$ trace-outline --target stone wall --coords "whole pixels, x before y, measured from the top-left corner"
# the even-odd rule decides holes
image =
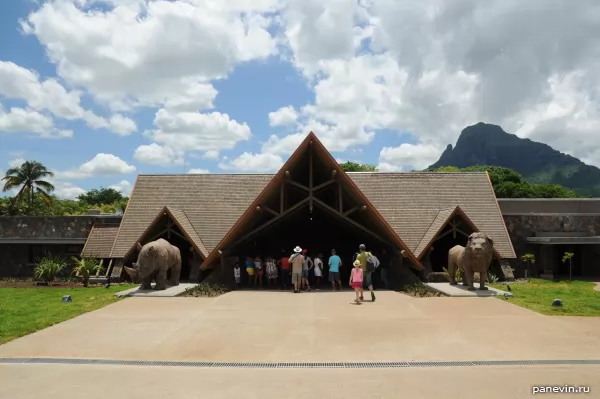
[[[83,248],[84,243],[95,223],[102,223],[119,224],[122,217],[108,216],[97,216],[86,215],[82,216],[46,217],[11,216],[0,216],[0,277],[11,277],[15,278],[32,277],[36,259],[46,254],[59,255],[67,259],[80,254]],[[47,240],[59,240],[54,243],[48,243]]]
[[[600,235],[600,214],[568,214],[564,215],[548,214],[530,214],[506,215],[506,213],[503,217],[518,259],[519,258],[527,252],[532,253],[536,256],[536,259],[541,259],[541,245],[529,244],[524,241],[525,238],[534,236],[538,233],[550,233],[554,232],[567,233],[584,233],[588,235]],[[582,252],[585,252],[586,262],[584,275],[600,275],[600,270],[593,270],[591,264],[600,261],[593,256],[596,251],[595,246],[579,246]],[[516,277],[523,277],[527,265],[517,259],[512,265],[516,269],[515,273]],[[537,266],[529,270],[529,275],[539,275]],[[544,265],[539,265],[540,269]]]

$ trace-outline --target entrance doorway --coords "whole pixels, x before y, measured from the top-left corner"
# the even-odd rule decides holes
[[[317,207],[311,213],[307,207],[303,207],[282,219],[277,223],[264,229],[254,237],[248,239],[231,248],[228,254],[237,257],[242,271],[242,281],[247,283],[248,279],[244,265],[246,257],[259,257],[264,260],[268,257],[279,259],[284,256],[290,256],[293,252],[293,248],[297,246],[308,250],[308,255],[313,261],[316,256],[321,255],[324,266],[322,283],[329,284],[328,275],[328,260],[331,254],[331,250],[335,249],[337,254],[342,260],[342,266],[340,270],[340,276],[343,286],[347,286],[352,266],[353,257],[360,244],[365,244],[368,250],[380,256],[384,248],[389,254],[392,250],[390,246],[347,222],[343,219]],[[314,275],[311,275],[312,283]]]

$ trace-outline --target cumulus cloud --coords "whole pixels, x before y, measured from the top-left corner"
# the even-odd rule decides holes
[[[232,119],[228,115],[217,112],[208,113],[190,112],[183,112],[173,113],[162,107],[156,114],[154,122],[157,129],[144,133],[156,143],[184,151],[212,151],[212,155],[216,151],[233,148],[238,142],[250,139],[252,135],[249,126],[245,123],[240,123]]]
[[[219,164],[219,168],[226,170],[233,170],[247,172],[273,172],[278,170],[284,163],[283,159],[278,155],[267,153],[256,154],[245,152],[234,159],[229,161],[227,160]]]
[[[82,179],[91,177],[116,175],[132,173],[136,171],[135,166],[129,164],[117,156],[112,154],[98,153],[94,158],[74,169],[56,172],[57,178],[64,179]]]
[[[56,117],[68,120],[84,120],[88,126],[96,129],[103,128],[111,130],[119,134],[130,134],[137,129],[134,121],[122,115],[114,115],[108,121],[89,110],[85,110],[80,103],[81,92],[77,91],[67,91],[56,79],[52,78],[41,80],[36,72],[19,66],[12,62],[0,61],[0,96],[8,99],[25,101],[30,109],[29,114],[35,113],[38,119],[45,118],[45,125],[52,125],[52,119],[38,112],[48,111]],[[48,126],[44,128],[45,132],[52,130]],[[34,127],[39,129],[39,125],[34,123]],[[20,107],[15,110],[22,110]],[[61,137],[66,137],[64,133]]]
[[[378,170],[385,172],[420,170],[424,169],[436,162],[440,155],[439,147],[430,145],[417,145],[404,143],[397,147],[385,147],[380,151]]]
[[[514,0],[495,0],[484,2],[469,0],[448,1],[376,0],[355,2],[290,2],[284,14],[285,32],[292,52],[291,61],[305,75],[315,94],[315,100],[300,109],[299,120],[321,137],[323,128],[340,150],[369,143],[374,134],[409,133],[417,139],[418,150],[428,154],[435,147],[441,152],[446,144],[453,144],[463,127],[481,121],[498,124],[511,132],[543,142],[600,166],[600,152],[589,137],[598,132],[598,88],[600,81],[600,38],[597,21],[600,16],[600,4],[592,0],[579,1],[576,8],[566,1],[533,0],[525,3]],[[298,129],[291,136],[269,141],[271,145],[294,142]],[[387,149],[383,161],[388,160],[392,153]],[[277,145],[279,149],[289,151],[289,146]]]
[[[192,168],[187,171],[188,174],[205,174],[210,173],[210,171],[206,169],[196,168]]]
[[[111,188],[117,191],[126,196],[130,196],[133,187],[131,183],[129,181],[125,180],[121,180],[120,182],[109,186],[109,188]]]
[[[58,78],[46,78],[6,61],[0,68],[0,97],[25,100],[27,105],[0,112],[0,128],[11,132],[30,125],[30,133],[61,136],[52,126],[52,118],[79,119],[96,128],[105,128],[124,135],[137,130],[136,122],[124,120],[128,111],[140,106],[157,109],[153,126],[144,133],[151,140],[135,150],[136,160],[158,164],[183,163],[184,154],[190,151],[215,160],[224,152],[253,137],[248,125],[214,109],[217,92],[213,81],[226,78],[239,64],[279,56],[298,70],[315,96],[309,103],[274,109],[267,115],[270,125],[282,130],[266,139],[258,153],[246,152],[234,160],[222,160],[222,166],[244,170],[255,166],[264,171],[292,152],[308,131],[314,131],[330,150],[342,152],[371,145],[376,135],[412,135],[412,144],[380,150],[380,167],[396,171],[422,164],[456,140],[463,127],[481,121],[497,124],[512,133],[546,143],[600,167],[600,146],[595,138],[599,131],[600,43],[600,4],[595,0],[578,0],[576,8],[569,1],[465,0],[358,0],[319,1],[315,0],[234,0],[220,3],[191,0],[101,0],[71,0],[45,1],[22,21],[23,32],[34,36],[44,47],[51,62],[56,66]],[[81,99],[84,94],[113,109],[113,116],[104,118],[82,108]]]
[[[54,128],[53,119],[34,110],[15,107],[11,107],[8,111],[4,110],[0,103],[0,132],[30,134],[35,134],[39,137],[44,138],[68,138],[73,136],[73,131]]]
[[[167,146],[163,146],[156,143],[152,143],[148,145],[139,145],[134,152],[134,157],[137,161],[148,164],[161,165],[182,165],[184,161],[183,155],[183,151]]]
[[[45,3],[29,15],[22,25],[24,32],[35,36],[46,48],[51,61],[57,65],[59,76],[69,83],[86,89],[99,99],[119,108],[139,105],[176,107],[190,109],[209,107],[216,92],[207,82],[213,79],[225,77],[237,63],[266,58],[276,51],[276,42],[269,30],[272,20],[264,13],[276,10],[278,2],[274,0],[251,2],[239,0],[219,3],[187,0],[121,1],[108,2],[109,6],[89,12],[94,2],[65,0]]]
[[[270,112],[268,116],[269,118],[269,122],[271,126],[288,126],[294,124],[298,118],[298,114],[295,109],[291,106],[287,106],[281,108],[274,112]]]

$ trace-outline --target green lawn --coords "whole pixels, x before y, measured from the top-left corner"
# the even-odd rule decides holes
[[[113,294],[135,286],[133,285],[118,285],[109,287],[69,288],[0,288],[0,344],[72,318],[84,313],[97,309],[119,300]],[[61,303],[62,295],[69,295],[73,298],[71,303]]]
[[[509,284],[515,296],[507,300],[513,303],[537,312],[548,315],[589,316],[600,316],[600,291],[594,291],[595,283],[590,282],[576,281],[569,282],[568,280],[555,282],[546,280],[532,278],[530,283]],[[563,304],[563,308],[555,308],[551,306],[552,300],[556,298],[562,299]],[[506,284],[492,284],[491,286],[502,290],[507,291]]]

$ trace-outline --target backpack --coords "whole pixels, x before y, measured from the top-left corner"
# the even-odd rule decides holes
[[[367,272],[373,272],[380,264],[380,262],[377,257],[376,257],[370,253],[369,253],[366,260],[366,268]]]

